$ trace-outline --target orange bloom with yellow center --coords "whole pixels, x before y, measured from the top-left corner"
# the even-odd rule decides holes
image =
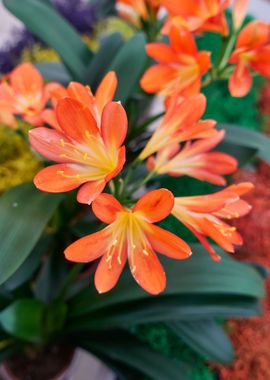
[[[19,65],[5,78],[0,82],[0,118],[8,125],[12,127],[16,127],[15,115],[21,116],[25,121],[35,126],[39,126],[43,124],[43,120],[41,114],[45,107],[50,97],[50,91],[51,91],[61,86],[60,85],[52,82],[45,85],[42,77],[39,71],[31,64],[27,63],[24,63]]]
[[[138,27],[141,25],[141,20],[145,21],[149,19],[151,16],[155,17],[159,9],[160,5],[160,0],[116,0],[116,7],[119,14],[122,18],[130,22],[134,25]]]
[[[140,83],[142,88],[149,93],[159,93],[165,96],[170,96],[181,95],[185,97],[199,93],[201,86],[201,78],[209,69],[211,65],[210,58],[210,53],[206,51],[198,51],[196,44],[192,35],[187,29],[181,26],[176,26],[172,25],[169,35],[170,41],[169,45],[161,43],[151,43],[146,45],[146,50],[149,56],[159,63],[149,68],[142,77]]]
[[[232,96],[239,97],[245,96],[250,90],[253,81],[251,71],[253,70],[270,79],[270,24],[264,23],[266,22],[256,20],[251,22],[243,28],[239,34],[234,51],[229,59],[229,63],[235,65],[234,70],[229,80],[229,89]]]
[[[61,98],[68,97],[72,98],[78,101],[83,104],[85,108],[89,109],[96,121],[100,128],[101,118],[102,112],[106,104],[112,101],[114,97],[117,86],[117,78],[115,72],[109,71],[104,77],[100,83],[96,91],[95,96],[92,92],[90,86],[85,86],[80,83],[76,82],[71,82],[67,88],[61,85],[50,89],[50,95],[54,108],[55,109],[47,109],[43,111],[41,115],[44,121],[49,125],[56,129],[61,130],[61,128],[58,123],[55,110],[57,103]]]
[[[196,236],[203,246],[207,249],[211,256],[215,261],[219,261],[220,257],[209,243],[206,237],[210,238],[223,248],[225,251],[234,252],[234,245],[242,245],[242,239],[236,228],[231,226],[221,219],[231,220],[233,218],[238,218],[245,215],[251,210],[251,206],[245,201],[239,198],[240,196],[251,190],[254,186],[250,183],[239,183],[241,184],[232,185],[221,191],[208,195],[184,197],[176,197],[172,214],[188,228]]]
[[[94,213],[102,222],[110,224],[100,231],[80,239],[68,247],[65,251],[65,255],[68,260],[79,262],[90,262],[98,258],[102,257],[95,274],[95,286],[100,293],[107,292],[115,286],[127,260],[134,278],[141,287],[151,294],[157,294],[163,291],[166,285],[166,275],[154,251],[175,259],[186,259],[192,254],[188,245],[181,239],[175,235],[153,224],[160,221],[169,215],[174,205],[174,198],[171,192],[165,189],[160,189],[149,192],[138,201],[132,209],[124,208],[112,195],[102,194],[93,202],[92,207]]]
[[[224,11],[230,5],[230,0],[180,0],[161,0],[161,4],[166,8],[170,16],[169,23],[182,25],[189,29],[192,32],[215,32],[224,35],[228,35],[228,27]]]
[[[200,180],[209,182],[218,185],[225,185],[226,182],[222,175],[224,175],[233,173],[237,168],[237,161],[230,155],[220,152],[208,152],[212,149],[224,138],[224,131],[220,131],[214,137],[194,142],[193,143],[189,141],[181,148],[179,144],[173,144],[160,150],[154,158],[154,156],[148,157],[147,166],[149,171],[153,171],[159,174],[168,174],[172,176],[178,176],[187,175]]]
[[[185,99],[175,98],[171,100],[167,111],[159,126],[155,131],[145,147],[139,157],[142,160],[159,151],[173,144],[195,139],[204,139],[216,136],[219,132],[215,129],[216,123],[214,120],[200,120],[206,108],[206,99],[204,95],[200,94]]]
[[[35,176],[34,181],[37,188],[43,191],[56,193],[61,192],[65,192],[81,186],[78,192],[77,197],[78,202],[90,204],[103,190],[107,182],[121,171],[125,161],[125,147],[122,145],[127,132],[127,119],[125,111],[121,104],[116,102],[110,102],[104,107],[101,118],[101,124],[99,129],[96,119],[93,116],[89,109],[75,99],[66,97],[58,101],[56,108],[56,115],[58,123],[61,129],[57,130],[43,127],[32,129],[29,133],[30,142],[35,150],[48,159],[59,163],[60,164],[50,166],[44,169]]]

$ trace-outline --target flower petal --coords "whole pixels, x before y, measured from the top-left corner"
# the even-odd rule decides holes
[[[103,193],[94,200],[92,204],[92,208],[94,213],[98,219],[105,223],[110,224],[114,222],[117,216],[118,211],[119,212],[124,211],[123,207],[111,194]]]
[[[241,27],[246,15],[247,10],[248,0],[234,0],[232,16],[233,18],[233,25],[235,30],[237,30]]]
[[[141,198],[139,200],[133,208],[133,212],[139,212],[148,222],[152,223],[160,221],[165,218],[169,215],[174,205],[174,196],[169,190],[165,189],[159,189],[150,192],[146,194]]]
[[[122,272],[127,260],[127,253],[125,248],[122,252],[117,251],[117,246],[114,252],[111,257],[111,260],[108,261],[107,255],[104,255],[98,265],[95,275],[95,280],[94,278],[96,288],[99,293],[104,293],[110,291],[116,284]]]
[[[41,117],[45,123],[52,127],[53,128],[59,131],[61,131],[61,128],[59,124],[58,123],[56,116],[55,110],[51,109],[45,109],[45,110],[41,112]]]
[[[170,42],[174,50],[179,53],[184,54],[191,55],[191,56],[196,54],[197,52],[197,48],[192,33],[186,28],[179,24],[177,25],[172,25],[169,35],[170,37]]]
[[[236,65],[232,74],[229,79],[229,90],[231,95],[235,97],[242,97],[246,95],[249,91],[252,85],[252,77],[250,73],[249,68],[244,64],[240,62],[240,63]]]
[[[16,111],[16,101],[17,101],[16,97],[12,88],[8,83],[4,82],[3,82],[1,83],[0,84],[0,104],[1,112],[10,113],[15,113]]]
[[[82,185],[77,194],[77,200],[79,203],[86,204],[90,205],[101,193],[104,189],[106,183],[103,179],[99,181],[94,181],[88,182]]]
[[[151,225],[151,228],[145,232],[146,236],[154,251],[156,251],[167,256],[171,258],[178,259],[185,259],[189,257],[192,253],[190,248],[186,242],[174,234],[164,229],[154,225]]]
[[[69,146],[70,142],[62,132],[56,130],[43,127],[35,128],[29,131],[29,139],[30,143],[35,150],[43,156],[50,160],[57,162],[64,163],[72,161],[71,159],[67,159],[67,156],[72,157],[74,151]]]
[[[40,73],[32,64],[28,63],[24,63],[17,66],[12,72],[10,76],[11,85],[14,91],[24,97],[27,97],[32,94],[34,96],[42,93],[43,87],[43,79]]]
[[[168,86],[168,83],[172,81],[177,75],[177,71],[173,68],[166,65],[155,65],[151,67],[144,73],[144,74],[140,81],[140,84],[143,90],[150,93],[155,93],[160,91],[164,88]]]
[[[118,151],[118,160],[116,168],[105,177],[106,181],[108,182],[118,174],[122,169],[125,163],[126,159],[126,150],[125,146],[122,146]]]
[[[168,63],[177,62],[178,59],[177,56],[170,46],[167,45],[162,43],[150,43],[146,45],[146,48],[147,54],[158,62],[164,63]]]
[[[156,255],[152,250],[148,248],[147,255],[142,252],[142,250],[135,249],[133,253],[132,258],[129,255],[129,263],[131,270],[132,275],[138,284],[145,290],[151,294],[156,295],[163,291],[166,285],[166,276],[163,268]]]
[[[113,100],[114,96],[117,86],[117,79],[115,71],[111,71],[106,74],[106,75],[101,82],[98,87],[95,95],[96,103],[99,113],[101,116],[104,106],[105,108],[105,105]]]
[[[76,141],[81,143],[85,143],[88,138],[88,134],[95,136],[99,134],[99,130],[97,126],[97,123],[89,109],[85,108],[83,104],[76,100],[71,98],[66,97],[59,100],[56,107],[56,112],[57,120],[61,128],[66,135],[70,137]]]
[[[104,109],[102,113],[101,124],[101,132],[103,139],[105,143],[108,147],[114,147],[119,148],[124,141],[127,133],[127,124],[128,126],[127,116],[125,111],[121,104],[116,102],[111,102],[105,105]]]
[[[110,232],[108,228],[105,228],[100,231],[84,237],[76,241],[65,249],[64,253],[66,258],[67,259],[74,262],[81,262],[85,263],[90,262],[98,258],[103,255],[106,251],[109,243]]]
[[[90,89],[80,83],[76,82],[71,82],[68,86],[67,90],[68,94],[68,96],[79,101],[81,103],[91,111],[94,116],[93,110],[94,106],[94,98],[90,91]]]
[[[236,49],[243,47],[251,49],[255,49],[260,47],[269,42],[269,27],[268,23],[258,20],[254,20],[250,22],[240,31],[236,44]]]
[[[81,185],[83,183],[87,181],[87,179],[83,180],[80,177],[80,173],[82,170],[81,165],[69,164],[60,164],[56,165],[53,165],[43,169],[35,176],[34,181],[35,186],[42,191],[55,193],[64,192],[74,189]]]

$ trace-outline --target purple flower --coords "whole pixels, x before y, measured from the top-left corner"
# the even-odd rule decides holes
[[[81,34],[89,34],[92,32],[94,23],[97,21],[97,6],[81,0],[54,0],[53,2],[55,7],[63,17],[67,19]],[[6,73],[12,70],[20,61],[22,52],[25,48],[29,48],[36,42],[43,43],[26,28],[15,28],[12,32],[12,41],[7,42],[5,46],[0,49],[0,73]]]

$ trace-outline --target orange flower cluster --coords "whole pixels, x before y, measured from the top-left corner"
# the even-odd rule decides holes
[[[153,17],[155,18],[160,7],[160,0],[116,0],[116,7],[121,17],[135,26],[140,27],[141,23]]]
[[[187,259],[191,254],[191,249],[181,238],[155,225],[171,214],[193,233],[216,261],[221,260],[208,239],[212,240],[226,251],[234,252],[235,246],[242,244],[242,239],[235,226],[230,225],[229,221],[245,215],[250,211],[250,204],[240,197],[252,189],[253,185],[245,181],[208,195],[176,197],[167,189],[156,189],[145,194],[144,186],[149,178],[165,174],[178,177],[185,175],[221,186],[227,185],[223,175],[232,174],[237,169],[237,161],[229,155],[218,151],[211,151],[222,141],[225,131],[216,129],[216,122],[210,119],[202,120],[206,107],[206,97],[200,93],[205,76],[224,69],[221,65],[213,67],[209,52],[198,50],[195,34],[209,31],[223,34],[228,44],[225,50],[231,45],[230,33],[224,12],[230,2],[225,0],[180,1],[120,0],[116,3],[121,14],[137,25],[143,25],[143,20],[156,18],[160,5],[164,6],[169,12],[163,32],[168,34],[168,43],[156,41],[146,45],[147,52],[157,63],[147,69],[141,80],[141,86],[146,92],[162,94],[165,98],[165,112],[158,125],[133,163],[127,165],[125,141],[128,129],[128,118],[121,102],[113,101],[118,86],[115,72],[107,72],[94,95],[89,87],[72,81],[67,88],[57,83],[45,84],[38,70],[28,64],[20,65],[0,82],[0,119],[15,128],[16,122],[15,116],[22,118],[34,126],[29,135],[31,146],[46,159],[55,163],[46,167],[37,174],[33,182],[39,190],[55,193],[67,192],[78,188],[77,201],[91,206],[95,216],[107,226],[100,231],[76,241],[65,250],[66,259],[77,262],[90,262],[101,257],[95,276],[95,285],[99,292],[106,292],[113,288],[127,261],[134,278],[141,287],[152,294],[157,294],[164,290],[166,283],[165,273],[157,257],[156,252],[175,259]],[[230,91],[237,97],[247,91],[252,83],[248,73],[252,69],[268,76],[269,28],[265,23],[249,23],[238,35],[235,51],[226,58],[235,67],[229,82]],[[233,23],[234,39],[242,24],[246,5],[246,0],[236,0],[234,4]],[[149,173],[142,181],[131,183],[132,169],[145,163]],[[138,189],[144,194],[141,198],[135,198]],[[129,170],[124,169],[125,178],[120,177],[125,164]]]

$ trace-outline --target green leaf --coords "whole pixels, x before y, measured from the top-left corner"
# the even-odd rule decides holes
[[[228,143],[235,144],[245,147],[252,148],[259,151],[258,152],[259,157],[270,163],[270,138],[263,134],[259,132],[248,129],[235,126],[223,124],[219,126],[226,131],[226,133],[224,141]]]
[[[62,83],[63,85],[67,85],[71,80],[70,76],[66,70],[63,64],[59,62],[51,62],[49,63],[39,63],[35,64],[35,65],[42,75],[47,81],[54,81]]]
[[[218,325],[216,321],[212,319],[203,319],[196,321],[189,321],[179,322],[174,321],[166,324],[179,338],[180,338],[195,351],[207,360],[224,364],[230,364],[234,359],[234,349],[229,338],[225,333],[222,327]]]
[[[0,323],[3,329],[8,333],[17,338],[30,342],[39,342],[42,340],[43,332],[43,320],[45,308],[43,304],[40,301],[32,299],[22,299],[16,301],[10,305],[0,313]]]
[[[246,317],[255,316],[261,314],[261,309],[257,300],[252,297],[215,295],[203,295],[193,294],[191,295],[165,296],[160,296],[153,298],[150,297],[144,300],[122,303],[115,306],[104,308],[97,312],[83,314],[83,310],[74,308],[74,304],[70,307],[69,320],[67,324],[67,331],[88,331],[96,329],[101,329],[119,327],[127,327],[131,325],[136,325],[144,323],[149,323],[179,320],[183,321],[188,320],[192,321],[210,318],[217,318]],[[79,312],[81,316],[77,316]]]
[[[99,49],[91,61],[90,65],[87,69],[87,74],[85,80],[86,84],[88,82],[92,89],[96,89],[99,84],[106,73],[110,64],[123,44],[123,39],[120,33],[114,33],[105,37],[101,38],[100,45]]]
[[[129,97],[130,97],[142,74],[145,66],[146,61],[145,42],[146,44],[145,36],[141,33],[136,33],[132,38],[128,40],[125,44],[120,50],[111,64],[108,70],[113,70],[116,72],[118,79],[118,87],[115,95],[115,99],[122,101],[124,104]]]
[[[75,80],[83,81],[86,71],[86,67],[89,63],[93,54],[87,46],[82,40],[80,36],[76,31],[51,5],[35,0],[23,0],[23,7],[21,0],[2,0],[7,9],[23,22],[33,33],[47,44],[58,52],[63,62]]]
[[[257,271],[250,265],[236,261],[217,248],[218,253],[222,256],[222,261],[218,263],[213,261],[203,247],[199,244],[192,244],[193,255],[187,260],[179,261],[161,258],[167,275],[167,286],[163,296],[187,294],[210,295],[228,295],[254,297],[263,297],[264,293],[264,287],[263,280]],[[115,288],[107,294],[98,294],[93,285],[90,286],[86,297],[84,294],[78,295],[71,300],[72,310],[73,314],[98,310],[104,307],[108,307],[119,303],[149,299],[149,294],[141,289],[135,282],[127,268]],[[91,304],[88,300],[91,299]]]
[[[54,195],[38,191],[32,184],[28,183],[14,188],[3,195],[0,199],[0,232],[1,236],[0,249],[0,285],[9,278],[19,268],[29,255],[40,237],[44,228],[62,199],[62,195]]]
[[[53,299],[55,298],[60,287],[67,275],[69,270],[68,267],[68,262],[65,260],[63,252],[55,251],[48,257],[43,266],[38,274],[33,291],[34,291],[35,297],[45,303],[49,303]]]
[[[143,373],[147,376],[154,380],[186,380],[190,379],[187,374],[189,367],[179,361],[173,359],[167,358],[151,349],[141,342],[134,336],[128,332],[119,330],[119,331],[98,335],[97,338],[91,336],[89,341],[82,342],[81,347],[98,355],[106,356],[110,359],[131,367]]]
[[[24,262],[19,268],[4,284],[5,289],[11,291],[22,285],[24,283],[30,278],[37,269],[40,263],[40,260],[43,255],[47,253],[50,247],[52,240],[52,236],[48,236],[42,237],[30,254]]]

